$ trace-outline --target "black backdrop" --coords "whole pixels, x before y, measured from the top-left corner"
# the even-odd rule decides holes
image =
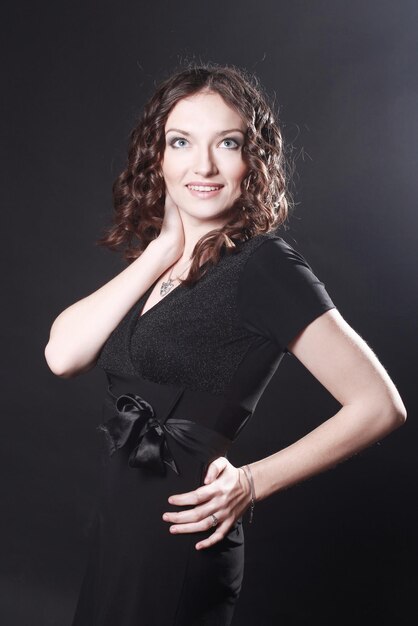
[[[374,624],[406,625],[415,623],[417,522],[416,505],[416,327],[418,84],[416,35],[418,7],[416,1],[356,0],[279,1],[195,3],[59,1],[52,3],[22,1],[5,9],[2,22],[6,79],[3,83],[5,147],[2,169],[2,259],[3,295],[1,480],[2,484],[0,602],[0,620],[8,626],[69,626],[87,558],[87,540],[99,475],[97,435],[105,375],[96,369],[71,381],[57,378],[48,369],[43,354],[52,321],[67,306],[97,289],[124,267],[117,256],[93,245],[111,215],[111,184],[124,162],[128,135],[138,111],[159,80],[184,57],[235,64],[256,72],[279,106],[286,139],[294,145],[296,210],[284,238],[305,255],[328,289],[342,315],[373,348],[397,386],[409,412],[406,425],[386,439],[330,471],[257,504],[252,526],[245,525],[246,567],[244,586],[233,625]],[[262,458],[295,440],[338,410],[338,402],[289,354],[272,380],[252,420],[229,455],[232,463],[240,464]]]

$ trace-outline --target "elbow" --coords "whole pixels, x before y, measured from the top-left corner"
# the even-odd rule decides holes
[[[395,430],[406,423],[407,415],[406,407],[401,400],[395,404],[392,404],[383,411],[383,416],[387,425],[388,432]]]
[[[407,412],[405,406],[400,398],[394,399],[390,398],[383,402],[375,398],[362,401],[359,406],[359,411],[365,419],[366,427],[373,438],[378,439],[385,437],[405,423],[407,416]]]
[[[392,398],[391,406],[392,410],[392,417],[394,428],[401,426],[406,422],[407,416],[407,411],[401,397],[397,391]]]
[[[396,410],[394,417],[395,428],[403,425],[406,421],[407,417],[407,413],[406,409],[404,405],[402,405],[402,408]]]
[[[44,356],[48,366],[52,373],[57,376],[64,379],[71,378],[75,375],[68,366],[68,365],[64,363],[63,359],[58,356],[54,351],[53,347],[49,341],[44,350]]]

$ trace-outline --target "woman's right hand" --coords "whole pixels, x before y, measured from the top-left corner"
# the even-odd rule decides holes
[[[178,207],[174,202],[167,189],[166,190],[165,203],[164,218],[160,233],[157,238],[158,241],[171,249],[176,260],[183,254],[185,239],[182,221]]]

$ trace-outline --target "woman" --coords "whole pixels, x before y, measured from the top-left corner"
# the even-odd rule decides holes
[[[73,377],[97,365],[105,371],[108,384],[103,410],[103,480],[91,553],[72,626],[229,626],[242,584],[244,567],[243,513],[248,511],[251,520],[254,503],[332,466],[388,434],[405,421],[406,411],[395,385],[368,346],[343,319],[322,283],[302,255],[274,232],[287,219],[288,203],[282,138],[271,109],[255,78],[236,68],[204,65],[177,72],[158,86],[132,134],[127,167],[114,183],[115,221],[100,244],[123,249],[129,266],[101,288],[62,312],[53,324],[45,355],[52,372],[63,377]],[[248,419],[286,352],[294,354],[343,406],[331,419],[292,445],[264,459],[236,468],[227,460],[227,452]]]

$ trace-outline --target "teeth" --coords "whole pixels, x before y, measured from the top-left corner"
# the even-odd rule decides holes
[[[214,187],[216,186],[211,187],[207,186],[202,186],[188,185],[189,189],[195,190],[198,191],[210,191],[217,190],[221,187]]]

